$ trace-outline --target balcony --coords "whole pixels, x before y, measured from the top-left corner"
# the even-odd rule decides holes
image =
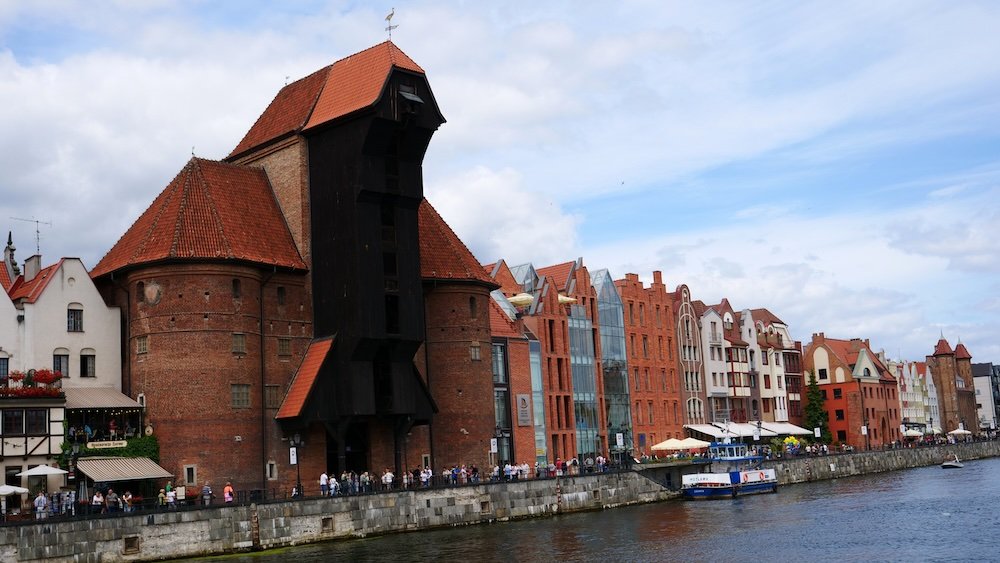
[[[31,398],[54,399],[64,398],[61,386],[61,373],[48,370],[30,370],[26,373],[15,371],[0,379],[0,398],[18,399]]]
[[[721,334],[716,332],[709,334],[709,343],[716,345],[721,345],[722,341]]]

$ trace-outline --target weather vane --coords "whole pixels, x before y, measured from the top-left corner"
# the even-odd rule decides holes
[[[391,38],[392,30],[398,28],[398,25],[393,25],[391,21],[394,15],[394,6],[390,12],[385,18],[388,25],[385,29],[388,33],[388,37],[391,42]]]

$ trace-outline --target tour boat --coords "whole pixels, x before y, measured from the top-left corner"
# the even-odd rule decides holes
[[[775,469],[760,468],[761,456],[750,455],[746,444],[736,443],[711,443],[708,452],[710,463],[707,467],[707,472],[682,475],[682,494],[689,499],[731,498],[741,495],[777,492],[777,479]]]
[[[956,453],[953,459],[944,461],[940,466],[945,469],[954,468],[960,468],[965,467],[960,461]]]

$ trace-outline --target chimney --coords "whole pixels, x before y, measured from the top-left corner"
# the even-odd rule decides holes
[[[28,258],[25,262],[24,282],[28,282],[34,279],[40,271],[41,267],[41,256],[37,254]]]

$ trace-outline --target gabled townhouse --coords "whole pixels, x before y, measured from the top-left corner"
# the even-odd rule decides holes
[[[868,340],[855,339],[847,340],[827,338],[824,333],[816,333],[804,352],[803,362],[808,385],[809,373],[815,377],[823,397],[833,441],[838,444],[848,444],[856,448],[880,448],[901,439],[899,403],[896,379],[871,349]]]
[[[4,319],[0,321],[2,393],[0,400],[3,409],[2,440],[0,459],[8,483],[19,484],[16,473],[42,463],[52,465],[67,441],[79,449],[96,449],[102,444],[138,435],[143,429],[142,405],[121,393],[121,317],[119,308],[107,306],[80,259],[64,258],[44,268],[38,254],[25,260],[23,271],[16,264],[13,244],[9,235],[4,255],[3,276],[4,296],[0,301]],[[43,372],[59,374],[60,379],[48,383],[39,380]],[[86,465],[94,472],[102,471],[101,463],[93,460]],[[58,486],[50,477],[47,489],[54,490]],[[37,478],[29,487],[39,487]],[[68,479],[75,481],[75,472]]]
[[[996,430],[999,418],[997,414],[1000,403],[997,398],[1000,394],[1000,381],[994,371],[993,363],[972,363],[972,371],[976,393],[977,411],[980,429],[992,431]]]
[[[674,317],[677,327],[676,331],[678,372],[681,382],[685,426],[697,424],[705,424],[711,420],[707,414],[707,397],[704,382],[705,378],[701,318],[706,309],[703,303],[693,299],[689,287],[682,283],[675,289],[673,299]]]
[[[654,271],[652,282],[647,288],[636,274],[626,274],[625,278],[614,281],[624,309],[624,324],[628,366],[631,376],[630,396],[632,403],[632,419],[635,451],[640,454],[652,454],[651,446],[670,438],[683,438],[684,407],[676,357],[673,293],[666,290],[660,271]]]
[[[768,422],[790,422],[790,414],[794,405],[796,412],[801,413],[801,394],[797,392],[789,398],[789,380],[801,380],[800,365],[800,344],[791,339],[787,325],[775,315],[765,308],[741,311],[741,317],[753,330],[754,338],[749,341],[751,349],[760,360],[760,375],[758,382],[761,399],[758,419]]]

